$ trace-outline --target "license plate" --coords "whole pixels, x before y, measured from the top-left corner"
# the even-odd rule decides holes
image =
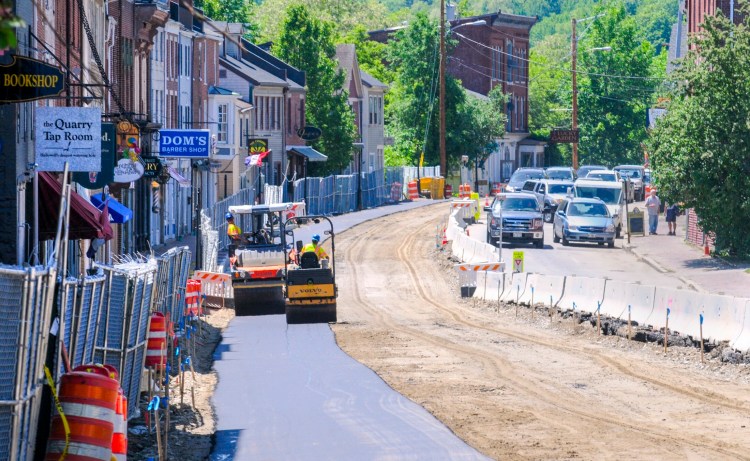
[[[513,232],[513,238],[522,238],[523,236],[524,235],[520,232]]]

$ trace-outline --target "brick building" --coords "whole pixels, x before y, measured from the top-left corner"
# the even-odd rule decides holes
[[[740,0],[685,0],[685,11],[687,18],[687,26],[689,35],[700,32],[702,24],[707,16],[713,16],[717,11],[721,11],[725,17],[731,18],[735,24],[739,24],[742,20],[742,15],[739,8],[740,4]]]

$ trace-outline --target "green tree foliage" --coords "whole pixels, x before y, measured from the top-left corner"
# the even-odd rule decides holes
[[[337,68],[337,63],[335,59],[334,26],[330,22],[322,21],[312,16],[306,6],[302,5],[288,7],[279,38],[273,47],[274,54],[291,65],[305,71],[307,80],[306,111],[308,121],[322,130],[323,136],[313,143],[314,147],[328,156],[328,161],[310,169],[312,174],[327,174],[339,172],[351,163],[353,150],[352,145],[356,138],[356,130],[353,113],[348,104],[348,93],[342,89],[345,79],[343,71]]]
[[[643,163],[642,143],[646,140],[646,120],[647,108],[651,106],[656,82],[651,73],[654,50],[639,32],[633,17],[628,14],[624,5],[620,3],[606,10],[605,15],[594,20],[589,31],[579,43],[578,77],[579,125],[580,130],[579,155],[580,163],[603,164],[614,165],[620,163]],[[595,51],[602,47],[611,47],[611,51]]]
[[[264,0],[257,6],[255,14],[259,28],[259,40],[276,42],[282,32],[284,17],[280,12],[287,11],[290,6],[303,5],[307,7],[309,14],[319,20],[331,23],[336,34],[343,35],[348,33],[358,26],[362,26],[367,30],[379,29],[385,27],[387,15],[386,7],[377,0],[328,0],[323,2],[316,0]]]
[[[704,231],[716,233],[717,246],[729,254],[747,257],[750,253],[750,239],[747,229],[750,209],[750,117],[750,15],[746,15],[743,25],[734,28],[725,17],[706,18],[703,34],[695,39],[696,48],[685,57],[672,79],[674,87],[667,114],[659,120],[650,137],[650,162],[654,171],[656,184],[663,199],[682,202],[688,207],[692,207],[701,219],[700,224]]]
[[[382,82],[388,84],[393,80],[393,74],[391,70],[387,68],[385,64],[386,54],[386,45],[382,43],[370,40],[367,29],[363,25],[358,25],[348,33],[340,38],[338,42],[348,44],[354,44],[356,51],[358,63],[360,68]]]
[[[408,27],[399,31],[388,46],[388,60],[396,73],[390,92],[390,102],[387,108],[388,132],[394,139],[394,145],[386,149],[386,160],[389,165],[407,164],[416,165],[423,151],[425,156],[425,164],[439,165],[439,102],[438,98],[439,28],[436,22],[431,20],[424,14],[419,14]],[[446,80],[446,152],[449,168],[458,164],[461,155],[482,156],[493,139],[503,135],[504,119],[502,112],[503,96],[497,91],[493,92],[488,100],[469,97],[456,79],[449,76]]]
[[[219,21],[223,21],[241,23],[250,26],[253,20],[253,11],[254,3],[249,0],[200,0],[195,2],[196,7],[203,9],[205,15],[210,18]]]
[[[0,50],[6,50],[10,48],[14,48],[17,44],[16,34],[15,29],[25,27],[25,23],[22,19],[15,15],[13,5],[11,2],[2,1],[4,2],[0,2]]]

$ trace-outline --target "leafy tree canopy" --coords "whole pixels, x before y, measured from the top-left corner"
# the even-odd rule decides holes
[[[745,15],[743,24],[735,27],[721,15],[706,18],[703,34],[694,38],[695,47],[681,62],[681,67],[672,75],[673,90],[667,114],[659,120],[649,139],[650,162],[654,172],[655,182],[662,198],[671,202],[683,202],[685,206],[694,208],[704,231],[716,233],[717,247],[729,255],[750,256],[750,238],[746,230],[750,210],[750,119],[750,15]]]
[[[356,136],[353,113],[348,104],[348,93],[342,89],[345,79],[343,71],[338,69],[335,57],[334,27],[332,23],[314,18],[306,6],[300,4],[288,7],[281,29],[280,36],[273,49],[274,54],[294,67],[305,70],[307,81],[306,109],[307,119],[322,130],[323,135],[312,145],[328,156],[328,161],[311,168],[311,174],[327,174],[339,172],[348,166],[352,160],[353,146]]]
[[[254,6],[254,2],[247,0],[199,0],[194,3],[196,7],[203,9],[205,15],[210,18],[219,21],[225,21],[245,24],[249,28],[251,35],[254,35],[255,28],[253,18]]]

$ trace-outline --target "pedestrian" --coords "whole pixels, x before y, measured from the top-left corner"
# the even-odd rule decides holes
[[[657,229],[659,213],[661,204],[660,200],[657,195],[656,189],[652,189],[649,196],[645,201],[645,205],[648,211],[649,221],[649,235],[657,235]]]
[[[679,212],[679,207],[676,203],[672,203],[666,208],[665,213],[665,219],[667,223],[669,230],[668,235],[676,235],[676,219]]]

